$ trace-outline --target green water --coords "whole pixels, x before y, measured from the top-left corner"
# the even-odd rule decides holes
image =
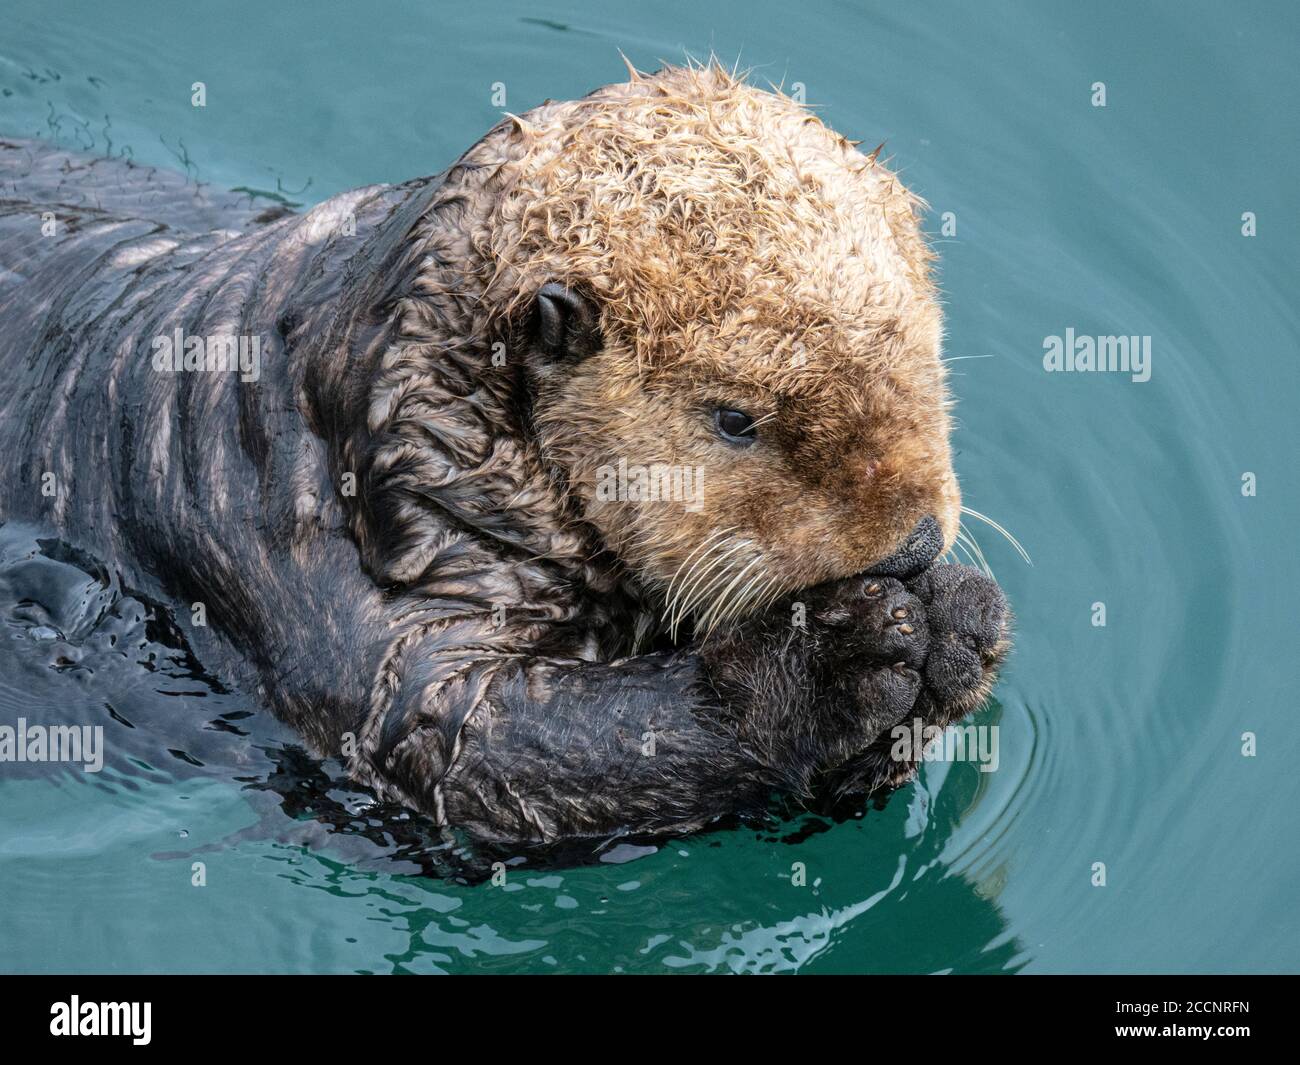
[[[882,809],[841,825],[792,824],[771,835],[739,830],[696,836],[630,862],[512,876],[507,887],[462,887],[406,874],[399,862],[355,861],[328,840],[308,846],[265,830],[240,784],[220,777],[0,774],[0,969],[24,971],[1215,971],[1300,969],[1300,792],[1295,605],[1297,586],[1297,198],[1300,17],[1291,3],[663,3],[358,3],[66,4],[5,0],[0,48],[0,135],[38,136],[188,169],[203,181],[274,191],[307,204],[349,187],[439,171],[500,116],[623,78],[620,48],[640,67],[713,51],[805,95],[835,129],[885,151],[932,208],[958,400],[957,464],[969,504],[1007,524],[1034,557],[1030,568],[987,528],[974,527],[1018,614],[1018,648],[981,723],[1000,725],[1000,767],[935,763]],[[1066,332],[1151,336],[1151,378],[1043,371],[1043,339]],[[0,703],[7,718],[95,696],[9,675]],[[207,887],[191,887],[191,851],[207,864]],[[207,108],[190,107],[192,82],[207,83]],[[1242,212],[1255,212],[1257,236],[1242,236]],[[1105,82],[1106,107],[1092,106],[1093,83]]]

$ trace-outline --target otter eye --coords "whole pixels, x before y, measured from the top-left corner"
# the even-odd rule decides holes
[[[714,411],[714,425],[719,435],[728,442],[748,447],[756,441],[756,428],[754,419],[739,410],[720,408]]]

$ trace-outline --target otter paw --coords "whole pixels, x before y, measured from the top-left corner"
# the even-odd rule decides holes
[[[948,724],[975,709],[991,689],[996,672],[1009,647],[1010,609],[999,585],[972,568],[956,564],[933,566],[908,584],[908,590],[923,604],[930,630],[929,653],[922,670],[925,693],[934,710],[933,717],[936,724]]]
[[[886,577],[854,577],[816,589],[810,622],[817,639],[821,690],[829,696],[828,703],[838,706],[845,719],[845,737],[855,737],[858,743],[869,743],[881,732],[911,714],[923,690],[923,669],[929,655],[932,637],[924,604],[898,580]]]
[[[830,659],[839,663],[858,662],[875,670],[881,666],[920,670],[927,657],[931,637],[923,602],[896,580],[886,577],[855,577],[823,587],[820,602],[814,599],[813,620],[820,630]]]
[[[852,672],[850,682],[852,690],[848,692],[850,705],[854,707],[863,728],[862,740],[869,744],[881,730],[887,729],[908,717],[913,711],[923,690],[923,676],[919,670],[900,662],[889,666],[867,663],[862,663]]]

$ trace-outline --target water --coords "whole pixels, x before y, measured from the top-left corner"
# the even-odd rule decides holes
[[[1295,620],[1297,491],[1297,103],[1300,18],[1288,3],[1096,4],[656,4],[390,4],[382,17],[358,4],[79,5],[7,0],[0,52],[0,134],[42,137],[187,169],[202,180],[269,191],[306,205],[351,186],[438,171],[498,118],[492,83],[504,82],[511,112],[623,77],[619,47],[640,67],[712,50],[774,82],[798,83],[832,126],[886,152],[933,208],[961,422],[955,439],[967,503],[1007,524],[1034,556],[1029,568],[989,530],[974,527],[1018,614],[1018,648],[979,723],[1000,725],[1000,768],[932,764],[882,809],[835,826],[809,819],[767,835],[742,829],[697,836],[622,862],[515,876],[507,888],[467,887],[419,874],[420,832],[332,778],[244,696],[227,691],[169,644],[163,613],[116,588],[113,619],[96,622],[81,599],[102,593],[63,569],[41,570],[83,625],[71,657],[1,595],[0,715],[102,724],[125,755],[98,775],[5,766],[0,789],[0,969],[30,971],[1228,971],[1300,969]],[[1066,332],[1151,336],[1152,376],[1043,372],[1043,339]],[[195,80],[207,82],[207,109],[189,106]],[[4,551],[37,550],[10,527]],[[207,886],[191,887],[192,862],[206,862]],[[1256,213],[1258,236],[1241,235],[1244,211]],[[1242,756],[1242,733],[1257,735],[1257,755]],[[1107,886],[1092,886],[1094,862],[1105,862]],[[1089,102],[1096,81],[1106,84],[1106,107]]]

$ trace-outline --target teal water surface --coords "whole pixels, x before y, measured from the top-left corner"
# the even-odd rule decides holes
[[[936,762],[880,809],[835,826],[809,819],[768,833],[737,829],[690,837],[629,861],[511,876],[507,886],[457,886],[321,839],[308,844],[276,829],[237,780],[152,767],[138,774],[0,774],[0,968],[10,971],[647,972],[1223,971],[1300,969],[1300,730],[1297,725],[1297,336],[1300,15],[1291,3],[706,3],[357,3],[67,4],[6,0],[0,42],[0,135],[33,136],[187,170],[197,179],[312,203],[349,187],[439,171],[501,116],[624,78],[620,49],[642,69],[711,52],[804,95],[832,127],[884,152],[931,208],[926,222],[940,256],[959,424],[954,443],[967,503],[1008,526],[1032,555],[1031,567],[987,526],[971,524],[1017,612],[1017,648],[978,724],[999,726],[998,769]],[[1064,334],[1150,336],[1150,380],[1119,373],[1046,372],[1043,345]],[[0,667],[0,711],[6,720],[108,699],[53,674],[35,682]],[[133,685],[120,679],[110,694],[120,714],[132,717]],[[190,885],[194,856],[206,863],[206,887]],[[192,82],[207,84],[207,107],[191,107]]]

